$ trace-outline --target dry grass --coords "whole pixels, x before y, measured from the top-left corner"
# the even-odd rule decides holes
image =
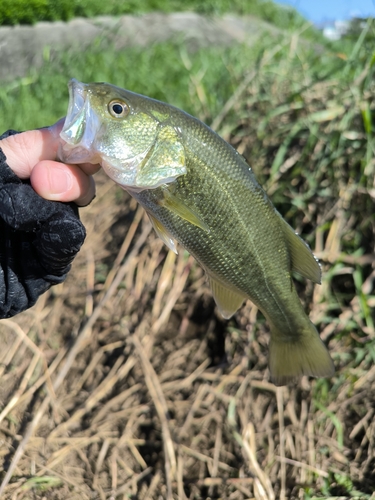
[[[305,379],[296,387],[276,389],[269,381],[266,366],[267,328],[257,321],[257,310],[248,302],[228,327],[217,316],[202,272],[184,252],[168,253],[152,232],[140,209],[100,174],[98,196],[89,208],[81,212],[89,237],[66,282],[43,297],[33,309],[1,324],[1,402],[0,429],[2,469],[9,473],[2,476],[1,499],[44,498],[52,499],[127,498],[215,498],[246,499],[303,498],[308,486],[317,492],[334,473],[356,479],[366,491],[375,487],[372,477],[374,434],[372,398],[375,374],[373,369],[358,379],[349,398],[344,383],[335,401],[326,408],[317,406],[310,399],[315,383]],[[363,418],[353,415],[353,404],[367,407]],[[357,442],[355,450],[347,444]]]
[[[0,377],[1,499],[187,499],[212,498],[269,500],[273,499],[348,498],[370,499],[375,487],[375,402],[374,259],[375,224],[370,203],[374,196],[374,149],[370,132],[363,133],[363,110],[372,109],[370,67],[365,68],[368,86],[350,94],[350,82],[309,81],[310,75],[292,72],[291,61],[300,62],[292,42],[289,57],[273,79],[269,79],[270,69],[243,77],[246,84],[224,110],[238,116],[235,126],[223,122],[223,132],[245,155],[254,157],[254,168],[260,176],[268,175],[268,191],[300,232],[308,237],[317,230],[315,241],[310,239],[323,262],[324,278],[321,288],[297,283],[299,290],[334,357],[337,371],[331,381],[303,379],[298,385],[276,389],[269,381],[267,366],[268,331],[261,315],[248,301],[229,323],[218,317],[202,271],[185,252],[168,253],[135,203],[101,174],[97,176],[99,194],[90,207],[80,211],[89,236],[66,282],[42,297],[33,309],[0,324]],[[294,102],[285,89],[300,85]],[[289,196],[288,211],[280,200]],[[338,104],[346,106],[347,113],[337,108]],[[367,150],[367,162],[360,161]],[[217,126],[226,118],[220,115]]]

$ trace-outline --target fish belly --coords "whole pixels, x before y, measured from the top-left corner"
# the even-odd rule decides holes
[[[178,178],[169,188],[174,196],[197,213],[207,228],[202,228],[190,223],[163,205],[163,190],[159,189],[142,191],[135,196],[148,212],[161,222],[171,236],[177,240],[186,250],[194,256],[209,276],[228,288],[253,301],[269,319],[274,318],[279,324],[282,318],[287,326],[289,310],[298,309],[300,303],[294,289],[290,274],[290,258],[281,225],[281,219],[262,189],[248,169],[231,169],[230,174],[214,171],[196,159],[188,175]],[[296,300],[296,308],[292,306]]]
[[[270,355],[269,362],[271,378],[276,385],[283,385],[297,379],[302,375],[329,376],[333,373],[332,361],[314,326],[304,312],[291,278],[291,258],[282,227],[283,221],[258,183],[246,163],[237,157],[224,168],[215,166],[197,157],[189,160],[188,174],[180,177],[166,188],[173,193],[176,200],[181,200],[182,205],[190,208],[197,218],[203,222],[200,227],[184,219],[164,205],[165,187],[141,192],[134,195],[148,212],[159,221],[171,237],[175,239],[198,260],[210,278],[237,294],[249,299],[263,312],[271,327]]]

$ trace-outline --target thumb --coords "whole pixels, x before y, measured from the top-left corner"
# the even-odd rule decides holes
[[[25,179],[30,177],[33,168],[40,160],[52,160],[56,159],[57,152],[59,144],[59,135],[64,122],[64,117],[60,121],[49,127],[36,130],[31,130],[7,137],[0,142],[0,146],[4,153],[7,159],[7,163],[9,166],[19,178]]]

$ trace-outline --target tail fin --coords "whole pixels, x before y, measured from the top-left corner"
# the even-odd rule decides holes
[[[273,383],[278,386],[285,385],[299,379],[302,375],[307,375],[315,377],[328,377],[333,375],[334,371],[334,366],[331,358],[317,331],[312,323],[309,322],[310,328],[305,328],[305,331],[294,340],[289,341],[279,334],[276,328],[271,329],[271,339],[269,349],[269,367]]]

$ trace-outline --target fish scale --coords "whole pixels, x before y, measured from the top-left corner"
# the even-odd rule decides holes
[[[243,157],[217,134],[199,120],[172,106],[104,83],[84,84],[74,80],[70,84],[70,101],[68,113],[61,136],[60,159],[69,162],[99,162],[110,177],[125,189],[145,208],[157,233],[172,250],[176,251],[175,240],[192,254],[206,271],[213,295],[221,313],[227,318],[233,315],[245,299],[250,299],[263,313],[270,325],[271,336],[269,365],[272,379],[277,385],[288,383],[303,375],[330,376],[333,372],[332,361],[316,329],[304,311],[295,289],[291,275],[293,269],[315,282],[320,282],[320,267],[309,248],[278,213]]]
[[[196,160],[187,162],[188,174],[177,179],[174,194],[187,205],[195,207],[208,227],[213,229],[208,232],[171,213],[168,209],[159,205],[156,200],[162,197],[162,192],[144,191],[135,195],[136,199],[149,211],[155,214],[176,240],[193,255],[209,274],[224,284],[247,296],[262,310],[272,301],[272,294],[277,297],[285,287],[290,292],[290,259],[283,236],[279,228],[279,217],[275,210],[268,202],[261,187],[252,185],[253,195],[251,202],[251,210],[245,210],[240,205],[242,191],[248,195],[247,181],[248,177],[238,166],[238,162],[228,165],[233,178],[229,180],[224,171],[222,176],[215,170],[215,176],[206,174],[211,165],[203,165]],[[212,208],[206,204],[202,193],[215,192],[220,184],[225,182],[228,187],[217,199]],[[263,288],[268,285],[264,275],[264,269],[267,265],[269,275],[273,276],[270,285],[272,289],[271,295],[263,292]],[[269,231],[274,231],[273,245],[277,246],[279,250],[275,257],[274,248],[270,248],[265,237]],[[260,221],[258,206],[263,213],[268,208],[267,227],[264,223],[264,215]],[[204,174],[206,181],[203,186],[200,174]],[[289,270],[284,275],[280,272],[280,268]],[[212,160],[212,168],[218,159],[214,156]],[[239,196],[232,196],[235,192]]]

